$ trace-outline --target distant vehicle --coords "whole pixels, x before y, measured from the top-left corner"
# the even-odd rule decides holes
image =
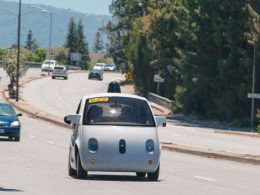
[[[45,72],[51,71],[49,72],[53,71],[54,67],[58,65],[58,61],[54,60],[45,60],[42,65],[41,68],[42,72],[47,71]]]
[[[121,91],[120,84],[118,82],[114,81],[113,81],[109,83],[107,91],[109,93],[121,93]]]
[[[103,69],[93,69],[89,72],[88,79],[94,79],[103,80]]]
[[[78,106],[76,114],[70,115],[64,117],[65,122],[72,125],[73,131],[70,144],[68,169],[70,177],[75,175],[79,179],[87,177],[88,171],[126,172],[135,172],[138,178],[148,176],[148,180],[157,181],[159,176],[160,162],[160,145],[158,136],[157,127],[166,125],[166,118],[161,116],[154,116],[148,102],[145,98],[134,95],[118,93],[104,93],[102,94],[94,94],[83,97]]]
[[[52,79],[55,79],[57,77],[61,77],[65,79],[66,80],[68,79],[68,75],[66,67],[64,66],[58,65],[60,66],[55,66],[52,73]]]
[[[21,126],[18,116],[22,116],[22,114],[16,114],[16,113],[12,105],[8,103],[0,103],[0,136],[4,136],[9,138],[9,140],[21,141],[20,140],[20,130]]]
[[[93,70],[104,70],[105,64],[103,63],[97,63],[93,68]]]
[[[107,64],[104,66],[104,70],[107,71],[116,71],[116,69],[117,69],[115,64]]]

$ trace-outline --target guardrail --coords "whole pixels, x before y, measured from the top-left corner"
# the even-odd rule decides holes
[[[148,93],[147,99],[150,101],[162,106],[168,108],[170,110],[174,109],[173,108],[174,101],[171,100],[166,98],[150,92],[151,93]]]

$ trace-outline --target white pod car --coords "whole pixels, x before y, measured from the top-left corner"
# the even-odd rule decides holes
[[[105,93],[101,94],[94,94],[89,96],[85,96],[80,102],[76,114],[65,116],[64,121],[69,124],[72,124],[73,132],[70,145],[69,154],[69,176],[75,175],[78,178],[85,178],[89,171],[131,172],[136,172],[137,177],[143,177],[147,174],[149,180],[154,181],[158,180],[160,164],[160,145],[158,137],[157,126],[166,126],[166,118],[161,116],[154,116],[148,102],[145,98],[133,95],[116,93]]]

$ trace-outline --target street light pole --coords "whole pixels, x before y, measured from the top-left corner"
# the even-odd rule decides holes
[[[49,10],[36,6],[31,6],[31,7],[39,10],[44,13],[49,13],[50,15],[49,34],[49,38],[48,53],[48,63],[49,61],[48,70],[48,76],[50,73],[50,63],[51,55],[52,39],[52,30],[53,16],[53,12]],[[71,9],[66,9],[69,10]]]
[[[16,74],[16,102],[20,101],[19,100],[19,76],[20,72],[19,74],[20,64],[20,38],[21,22],[21,0],[19,0],[19,5],[18,20],[18,26],[17,41],[17,59]]]
[[[50,22],[49,37],[49,42],[48,55],[49,65],[48,72],[48,76],[50,73],[50,64],[51,54],[51,50],[52,36],[52,25],[53,15],[52,11],[49,11],[50,15]]]
[[[254,48],[253,61],[253,65],[252,80],[252,94],[256,93],[255,92],[255,71],[256,67],[255,69],[256,63],[256,43],[254,43]],[[255,104],[254,97],[252,97],[251,102],[251,128],[255,127],[254,126],[254,116]]]

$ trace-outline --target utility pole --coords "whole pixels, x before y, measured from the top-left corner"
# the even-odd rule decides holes
[[[252,94],[256,93],[255,92],[255,73],[256,57],[256,43],[254,43],[254,48],[253,61],[253,65],[252,80]],[[253,97],[251,100],[251,128],[255,127],[254,126],[254,119],[255,101]]]
[[[16,71],[17,69],[16,74],[16,102],[20,101],[19,100],[19,75],[20,69],[19,71],[20,67],[20,39],[21,17],[21,0],[19,0],[19,5],[18,20],[18,26],[17,41],[17,64]]]

